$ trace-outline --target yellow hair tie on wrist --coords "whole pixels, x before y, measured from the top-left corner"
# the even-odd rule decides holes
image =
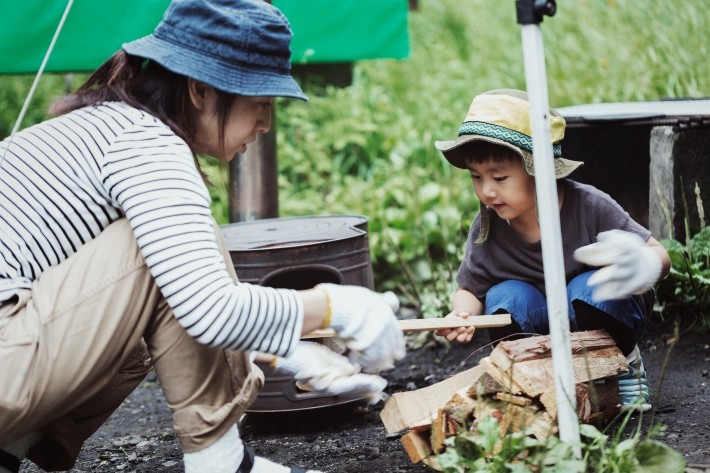
[[[278,358],[277,356],[273,356],[269,364],[269,365],[271,369],[275,369]]]
[[[326,302],[326,313],[322,324],[320,329],[325,329],[329,327],[331,323],[332,315],[332,302],[329,293],[323,288],[319,286],[315,286],[319,289],[325,294]]]

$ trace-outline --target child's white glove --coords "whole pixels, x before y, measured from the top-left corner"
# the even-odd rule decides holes
[[[329,295],[332,313],[330,326],[337,332],[349,350],[348,357],[353,363],[361,366],[364,372],[375,373],[393,368],[395,361],[404,358],[406,351],[404,335],[398,324],[389,300],[380,294],[360,286],[343,286],[335,284],[325,283],[317,285]]]
[[[314,390],[332,395],[347,394],[358,396],[377,396],[383,391],[387,384],[386,380],[378,376],[361,374],[359,366],[351,364],[347,358],[334,352],[322,344],[310,342],[301,341],[290,355],[286,357],[274,357],[271,364],[274,369],[292,375],[296,381],[306,385]]]
[[[579,262],[592,266],[604,266],[589,278],[588,285],[594,287],[593,298],[598,301],[617,299],[623,299],[634,294],[641,294],[651,289],[661,276],[662,266],[661,258],[652,248],[648,247],[641,237],[635,234],[620,230],[609,230],[598,234],[597,242],[577,249],[574,254],[574,258]]]

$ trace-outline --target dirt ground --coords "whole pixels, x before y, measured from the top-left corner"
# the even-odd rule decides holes
[[[248,414],[242,421],[242,437],[261,455],[285,464],[321,470],[328,473],[383,472],[396,473],[432,471],[424,466],[411,464],[398,438],[388,438],[379,417],[382,403],[371,407],[356,401],[340,405],[292,412]],[[632,427],[640,425],[645,429],[653,423],[667,426],[664,435],[657,438],[681,452],[688,463],[688,471],[710,473],[710,336],[688,328],[687,320],[681,320],[679,341],[669,356],[664,379],[661,384],[661,374],[674,329],[673,321],[651,324],[641,346],[653,393],[654,411],[632,421]],[[87,441],[73,472],[183,472],[182,455],[172,428],[170,417],[155,377],[152,373],[114,414],[104,426]],[[431,340],[416,349],[410,349],[406,358],[393,370],[383,375],[389,380],[388,394],[415,389],[438,382],[461,370],[475,366],[481,358],[490,352],[487,334],[479,333],[472,344],[447,346]],[[33,464],[24,462],[21,472],[40,472]]]

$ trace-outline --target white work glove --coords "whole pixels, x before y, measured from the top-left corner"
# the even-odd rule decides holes
[[[394,361],[404,358],[406,351],[404,336],[399,326],[391,304],[396,302],[389,296],[379,294],[361,286],[343,286],[335,284],[324,283],[317,285],[329,295],[332,313],[330,327],[336,331],[348,349],[348,358],[355,364],[361,366],[363,371],[369,373],[376,373],[394,368]]]
[[[348,394],[356,396],[365,396],[376,397],[383,391],[387,384],[386,380],[378,376],[359,373],[361,367],[351,364],[347,358],[334,352],[322,344],[311,342],[301,341],[290,355],[286,357],[274,357],[271,365],[274,369],[284,372],[293,376],[295,380],[307,386],[315,391],[323,392],[331,395]]]
[[[589,278],[588,285],[594,287],[592,298],[598,301],[617,299],[623,299],[634,294],[641,294],[651,289],[661,276],[662,264],[660,257],[652,248],[648,247],[641,237],[635,234],[620,230],[609,230],[598,234],[596,243],[579,248],[574,252],[574,257],[577,261],[592,266],[604,266]]]

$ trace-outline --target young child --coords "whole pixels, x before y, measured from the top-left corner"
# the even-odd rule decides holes
[[[510,312],[513,322],[509,327],[488,330],[493,341],[516,334],[549,334],[541,244],[541,232],[538,220],[528,99],[524,91],[501,89],[486,92],[475,97],[454,141],[436,141],[436,146],[452,165],[469,171],[481,208],[470,229],[465,254],[457,275],[458,288],[452,296],[452,315],[462,316]],[[629,362],[629,371],[618,376],[621,406],[644,411],[651,407],[646,375],[637,342],[653,306],[655,282],[670,271],[670,260],[666,251],[651,235],[649,231],[637,223],[611,197],[595,188],[566,178],[583,163],[562,158],[561,141],[564,135],[565,121],[559,113],[551,108],[550,119],[562,238],[571,331],[605,329],[613,338]],[[437,331],[448,340],[466,343],[473,337],[473,327]]]

